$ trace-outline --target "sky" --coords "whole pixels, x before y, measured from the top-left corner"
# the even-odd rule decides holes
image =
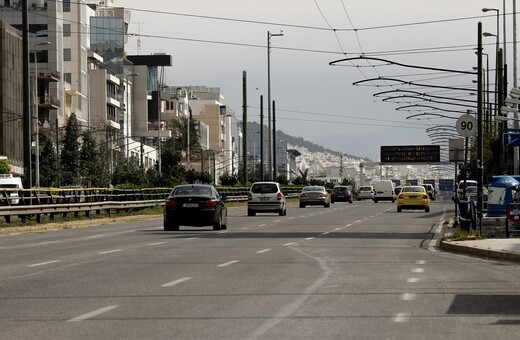
[[[131,10],[130,35],[126,48],[129,54],[167,53],[173,55],[173,67],[166,68],[164,82],[168,85],[220,87],[227,105],[242,119],[242,74],[247,71],[247,120],[259,122],[260,95],[264,97],[264,117],[268,117],[267,108],[267,33],[284,35],[271,37],[270,71],[271,79],[271,99],[276,102],[276,129],[345,154],[379,160],[380,146],[433,144],[426,129],[442,126],[455,127],[457,117],[468,110],[462,105],[453,105],[454,100],[477,100],[468,89],[475,89],[475,75],[458,73],[453,71],[474,72],[472,68],[477,66],[476,46],[480,21],[484,32],[497,34],[497,11],[483,12],[482,7],[499,9],[499,43],[503,43],[503,1],[497,0],[427,0],[219,0],[163,1],[115,0],[115,5]],[[493,87],[497,38],[493,36],[483,38],[484,68],[489,63],[490,82]],[[512,65],[513,18],[512,1],[506,1],[506,60]],[[435,98],[441,103],[433,103],[417,98],[417,93],[446,98]],[[334,61],[362,56],[384,60],[352,60],[330,64]],[[465,87],[465,91],[443,87]],[[425,66],[444,70],[425,70]]]

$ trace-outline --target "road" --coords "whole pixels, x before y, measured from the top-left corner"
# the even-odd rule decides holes
[[[289,207],[287,217],[269,213],[247,218],[245,208],[229,210],[228,231],[215,232],[207,228],[183,228],[178,232],[163,232],[161,219],[0,237],[0,338],[6,339],[276,339],[517,339],[520,326],[520,267],[514,264],[478,259],[439,251],[434,247],[436,226],[451,211],[452,203],[433,202],[430,213],[419,211],[396,212],[395,205],[389,202],[373,202],[335,203],[328,209],[320,207]]]

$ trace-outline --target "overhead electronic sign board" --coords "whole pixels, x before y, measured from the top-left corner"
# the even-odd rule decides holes
[[[381,163],[433,163],[440,162],[440,145],[405,145],[403,146],[381,146]]]

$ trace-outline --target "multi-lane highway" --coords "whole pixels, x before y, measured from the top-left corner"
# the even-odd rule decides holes
[[[333,204],[331,208],[313,207],[302,209],[290,206],[286,217],[268,213],[247,218],[245,208],[229,209],[228,230],[217,232],[204,228],[183,228],[178,232],[163,232],[161,219],[95,226],[84,228],[0,237],[0,339],[170,339],[207,338],[236,339],[517,339],[520,325],[520,266],[513,264],[477,259],[438,251],[434,246],[437,226],[450,212],[451,204],[432,201],[431,212],[417,211],[396,212],[395,203],[354,202]]]

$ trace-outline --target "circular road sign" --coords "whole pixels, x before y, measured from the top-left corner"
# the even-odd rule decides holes
[[[457,119],[456,126],[457,132],[462,136],[467,138],[475,135],[477,130],[477,122],[475,118],[471,115],[469,114],[464,114]]]

